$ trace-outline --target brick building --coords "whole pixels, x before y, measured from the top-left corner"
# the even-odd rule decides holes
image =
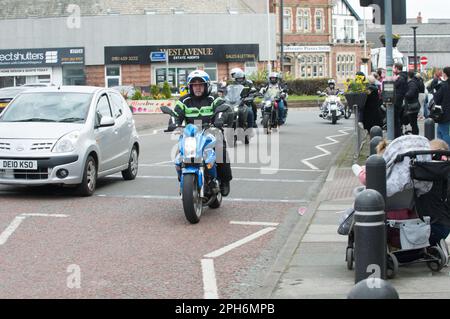
[[[358,22],[360,18],[346,0],[284,0],[283,20],[284,34],[283,38],[284,44],[284,54],[283,67],[285,72],[289,72],[296,78],[333,78],[342,83],[348,78],[354,76],[356,72],[360,70],[364,53],[363,46],[358,30]],[[280,0],[271,0],[271,9],[279,18],[280,14]],[[277,28],[277,34],[278,62],[281,54],[280,35],[280,22]]]
[[[228,75],[231,68],[240,66],[249,74],[276,58],[275,17],[272,13],[268,18],[262,0],[232,0],[222,1],[200,0],[44,0],[0,0],[0,87],[13,86],[36,82],[60,84],[84,84],[100,86],[133,85],[148,89],[149,85],[161,83],[167,78],[170,84],[175,87],[184,83],[189,72],[200,67],[208,72],[213,80],[220,80]],[[168,51],[169,64],[151,59],[152,52]],[[265,26],[262,33],[261,26]]]

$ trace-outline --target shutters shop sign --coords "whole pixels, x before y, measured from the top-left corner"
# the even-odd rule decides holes
[[[105,64],[150,64],[156,62],[151,60],[151,52],[162,52],[167,51],[169,56],[169,62],[173,63],[180,62],[234,62],[255,61],[259,60],[259,44],[238,44],[234,45],[189,45],[167,46],[138,46],[116,47],[105,47]]]
[[[84,64],[84,48],[44,48],[42,49],[22,49],[0,50],[0,68],[23,67],[59,66],[72,64]]]
[[[331,47],[329,46],[284,46],[284,52],[290,53],[288,52],[297,53],[307,53],[326,52],[331,52]]]

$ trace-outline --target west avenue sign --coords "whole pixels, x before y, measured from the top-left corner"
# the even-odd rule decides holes
[[[137,46],[115,47],[105,47],[105,64],[146,64],[155,63],[151,59],[151,53],[159,51],[164,52],[168,52],[170,62],[234,62],[255,61],[259,60],[259,44],[237,44],[235,45],[190,45],[168,46]]]

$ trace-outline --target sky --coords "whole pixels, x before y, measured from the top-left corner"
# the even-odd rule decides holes
[[[417,17],[418,12],[420,11],[424,19],[435,18],[446,18],[450,19],[450,10],[448,10],[448,0],[407,0],[407,18],[413,18]],[[355,10],[360,16],[362,19],[363,15],[363,8],[359,4],[359,0],[348,0]],[[366,18],[372,18],[372,8],[366,8]]]

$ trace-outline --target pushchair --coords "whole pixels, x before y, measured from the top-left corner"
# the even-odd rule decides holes
[[[399,141],[394,140],[383,155],[387,162],[387,198],[385,208],[387,237],[386,276],[393,279],[398,272],[399,266],[416,263],[425,263],[433,271],[438,272],[448,263],[448,257],[439,245],[433,246],[429,245],[430,229],[430,217],[417,214],[416,203],[421,200],[420,196],[430,191],[433,181],[445,181],[446,187],[450,168],[450,160],[442,160],[443,155],[450,156],[450,151],[433,151],[426,147],[428,142],[425,138],[417,136],[405,136],[398,139]],[[339,227],[338,233],[349,237],[346,251],[347,269],[353,269],[354,257],[354,232],[353,209],[348,209],[346,217]],[[389,182],[389,178],[393,178],[394,169],[396,165],[401,167],[398,173],[402,174],[402,179]],[[422,144],[421,150],[411,151],[407,144],[413,140],[413,144]],[[400,154],[396,154],[391,150],[397,146],[393,144],[402,145],[401,149],[406,150]],[[364,190],[363,186],[355,189],[354,196]]]

